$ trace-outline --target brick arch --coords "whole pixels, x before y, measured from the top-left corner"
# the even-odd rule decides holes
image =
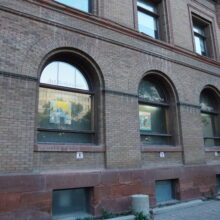
[[[100,68],[100,67],[93,57],[91,50],[91,45],[94,47],[95,44],[90,43],[95,40],[89,38],[89,40],[84,36],[79,37],[79,36],[74,38],[74,33],[69,34],[68,32],[62,35],[58,35],[52,39],[50,38],[44,38],[35,43],[31,48],[29,48],[27,53],[23,60],[23,64],[21,68],[21,71],[23,74],[38,78],[39,80],[40,73],[44,64],[46,59],[53,53],[62,49],[68,48],[68,50],[78,54],[87,60],[96,71],[97,74],[100,81],[100,86],[104,89],[104,77]]]

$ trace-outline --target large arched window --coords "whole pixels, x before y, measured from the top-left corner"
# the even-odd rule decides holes
[[[145,77],[141,82],[139,86],[139,113],[140,127],[141,145],[173,145],[174,143],[173,138],[171,134],[172,132],[170,128],[170,124],[168,120],[169,116],[170,101],[170,97],[166,89],[165,90],[165,85],[161,81],[154,77]],[[173,117],[175,118],[175,112]]]
[[[204,89],[201,94],[200,97],[201,114],[201,118],[203,126],[204,145],[207,147],[209,147],[219,145],[219,141],[220,139],[218,136],[218,126],[217,122],[218,114],[218,99],[216,93],[214,92],[210,89]]]
[[[37,134],[38,143],[92,143],[94,135],[92,105],[93,93],[85,76],[82,72],[73,65],[66,62],[56,61],[51,62],[43,69],[40,80],[38,114],[38,136]]]

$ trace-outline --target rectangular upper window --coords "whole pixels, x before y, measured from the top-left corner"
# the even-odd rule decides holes
[[[207,49],[206,42],[206,38],[204,30],[204,27],[197,25],[193,25],[194,37],[195,45],[195,49],[196,53],[200,54],[201,55],[207,56]]]
[[[85,12],[90,12],[90,0],[55,0],[55,1],[66,5],[77,9],[81,10]]]
[[[137,1],[138,15],[138,25],[139,31],[144,33],[152,37],[157,39],[159,38],[158,27],[158,20],[159,16],[158,13],[157,4],[154,3],[154,1],[143,0],[139,0]]]
[[[213,57],[213,47],[211,25],[211,23],[199,17],[193,15],[192,21],[193,25],[194,44],[195,52],[200,55],[209,57]]]

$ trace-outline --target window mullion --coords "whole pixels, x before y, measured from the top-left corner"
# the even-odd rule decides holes
[[[148,10],[139,6],[138,5],[138,10],[153,17],[158,18],[159,18],[159,15],[158,14]]]

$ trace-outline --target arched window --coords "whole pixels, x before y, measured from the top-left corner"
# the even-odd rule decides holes
[[[145,77],[141,82],[139,86],[139,115],[140,125],[141,145],[171,145],[173,141],[171,141],[172,137],[168,123],[168,110],[170,106],[170,101],[169,96],[164,88],[164,84],[157,80],[153,77]]]
[[[85,76],[81,71],[71,64],[59,61],[54,61],[50,63],[43,69],[40,80],[38,114],[38,136],[37,134],[38,143],[92,143],[94,134],[93,127],[93,116],[92,105],[93,93]]]
[[[201,114],[201,118],[203,126],[204,145],[207,147],[209,147],[219,145],[219,141],[220,139],[217,134],[218,134],[218,126],[217,122],[218,112],[218,107],[217,96],[215,92],[214,92],[210,89],[204,89],[201,94],[200,97]]]

